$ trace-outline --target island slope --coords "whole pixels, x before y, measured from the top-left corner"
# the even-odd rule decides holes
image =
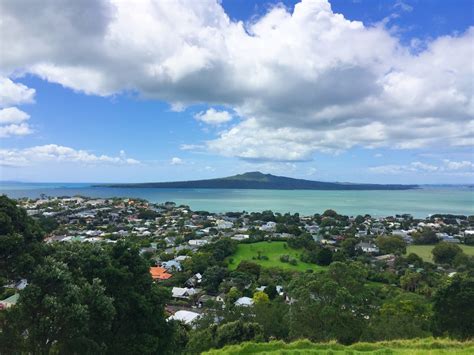
[[[260,172],[249,172],[222,178],[188,181],[164,182],[134,183],[127,183],[100,185],[95,186],[108,187],[133,188],[185,188],[220,189],[266,189],[289,190],[405,190],[417,188],[419,187],[416,185],[386,184],[367,184],[349,183],[329,182],[315,181],[278,176],[270,174],[264,174]]]

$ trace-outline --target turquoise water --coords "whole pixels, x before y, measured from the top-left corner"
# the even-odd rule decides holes
[[[5,194],[12,198],[29,197],[36,198],[44,194],[48,196],[66,196],[81,195],[91,197],[134,197],[143,198],[156,203],[168,201],[173,201],[179,204],[189,205],[193,210],[206,210],[212,212],[243,211],[259,211],[271,209],[276,212],[297,212],[303,215],[318,213],[330,208],[344,215],[370,214],[374,216],[385,216],[405,213],[409,213],[417,217],[424,217],[436,213],[446,213],[470,215],[474,213],[474,189],[467,187],[426,187],[421,189],[401,191],[327,191],[305,190],[252,190],[230,189],[164,189],[142,188],[116,188],[92,187],[88,184],[36,183],[31,184],[15,183],[0,183],[0,193]]]

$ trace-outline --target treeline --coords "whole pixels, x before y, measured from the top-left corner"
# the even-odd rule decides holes
[[[166,322],[164,306],[169,297],[169,291],[158,287],[152,282],[147,261],[139,255],[137,248],[125,243],[111,245],[83,243],[60,243],[48,244],[42,243],[43,233],[38,223],[26,215],[25,211],[16,207],[14,201],[0,195],[0,281],[2,285],[23,278],[28,279],[28,286],[20,292],[20,297],[16,306],[0,312],[0,349],[2,354],[33,353],[37,354],[62,353],[118,354],[173,353],[176,324]]]

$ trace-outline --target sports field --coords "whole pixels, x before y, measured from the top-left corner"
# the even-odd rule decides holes
[[[300,257],[301,251],[290,248],[285,241],[264,241],[262,242],[247,244],[239,244],[236,253],[229,258],[229,269],[236,269],[240,262],[244,260],[255,262],[263,267],[275,267],[292,270],[301,271],[305,271],[309,269],[315,270],[322,270],[326,268],[315,264],[305,263],[300,261]],[[292,258],[297,260],[297,265],[292,265],[289,263],[280,261],[280,255],[288,255]],[[261,256],[268,257],[268,261],[262,258],[258,259],[259,254]]]
[[[406,255],[412,253],[416,254],[421,257],[424,261],[433,262],[432,254],[431,252],[435,245],[411,245],[407,247],[407,251]],[[474,246],[470,246],[459,244],[458,245],[459,245],[465,254],[469,255],[474,256]]]

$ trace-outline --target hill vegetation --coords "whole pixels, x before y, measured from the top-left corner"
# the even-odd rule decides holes
[[[443,354],[472,354],[474,351],[474,341],[463,342],[447,339],[424,338],[426,339],[402,340],[388,341],[371,343],[363,342],[357,343],[350,345],[342,345],[335,342],[325,343],[313,343],[307,340],[302,340],[290,343],[286,343],[279,341],[275,341],[267,343],[246,342],[241,344],[228,346],[218,350],[210,350],[204,354],[212,355],[266,354],[266,355],[289,354],[315,354],[322,355],[329,354],[333,355],[340,354],[426,354],[434,355]]]

